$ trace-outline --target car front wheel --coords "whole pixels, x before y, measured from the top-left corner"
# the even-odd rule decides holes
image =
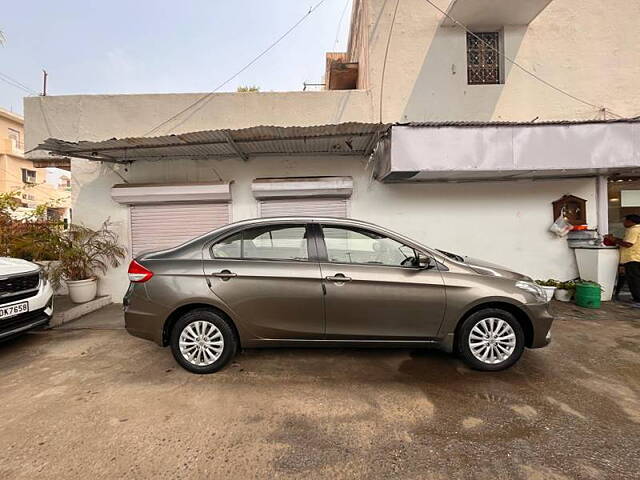
[[[237,343],[233,332],[227,321],[211,310],[197,309],[186,313],[177,321],[172,330],[170,345],[174,357],[181,366],[194,373],[205,374],[216,372],[222,368],[229,362],[236,352]]]
[[[474,369],[486,371],[494,371],[503,370],[512,366],[521,356],[524,350],[525,337],[521,325],[511,313],[500,309],[485,309],[474,313],[464,320],[460,332],[458,347],[463,360]]]

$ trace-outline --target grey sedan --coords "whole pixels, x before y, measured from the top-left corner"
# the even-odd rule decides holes
[[[544,292],[530,278],[498,266],[433,249],[384,228],[357,220],[307,217],[259,218],[230,224],[172,249],[139,255],[129,266],[130,286],[124,299],[126,329],[133,335],[170,347],[176,360],[187,370],[198,373],[213,373],[228,363],[240,348],[365,346],[372,347],[436,347],[459,354],[474,369],[494,371],[511,367],[521,356],[525,348],[541,348],[549,343],[552,320]]]

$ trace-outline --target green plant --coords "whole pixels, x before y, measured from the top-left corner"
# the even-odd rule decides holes
[[[31,210],[20,209],[20,191],[13,191],[0,194],[0,256],[21,258],[32,261],[44,261],[57,259],[58,248],[57,241],[59,234],[63,227],[63,222],[46,220],[46,212],[48,207],[54,204],[43,204]]]
[[[556,286],[560,289],[571,290],[575,290],[576,286],[576,285],[575,281],[571,280],[569,281],[559,282],[558,286]]]
[[[556,287],[561,283],[557,280],[553,279],[550,279],[546,280],[536,280],[535,283],[541,286]]]
[[[260,87],[256,86],[241,86],[237,87],[237,92],[241,93],[254,92],[260,92]]]
[[[126,254],[126,249],[119,244],[117,235],[110,227],[108,219],[96,231],[80,225],[71,225],[67,231],[61,233],[56,241],[58,252],[58,262],[53,263],[48,271],[48,275],[52,283],[57,289],[63,280],[83,280],[93,278],[98,273],[104,274],[110,266],[114,268],[119,266]]]

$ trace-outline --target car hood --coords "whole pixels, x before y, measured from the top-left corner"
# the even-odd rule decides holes
[[[506,267],[470,257],[464,257],[464,261],[465,265],[472,269],[477,273],[483,275],[492,276],[524,281],[532,281],[531,277],[518,273]]]
[[[0,257],[0,277],[7,275],[12,275],[31,272],[38,270],[40,267],[34,263],[21,259],[6,257]]]

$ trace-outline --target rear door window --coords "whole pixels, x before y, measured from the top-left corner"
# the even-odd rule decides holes
[[[211,255],[215,258],[234,258],[264,260],[281,260],[308,261],[309,257],[308,248],[308,237],[306,225],[270,225],[266,226],[247,229],[230,236],[214,244],[211,248]]]
[[[233,258],[237,259],[241,258],[241,252],[242,232],[240,232],[224,239],[214,244],[211,248],[211,256],[215,258]]]

